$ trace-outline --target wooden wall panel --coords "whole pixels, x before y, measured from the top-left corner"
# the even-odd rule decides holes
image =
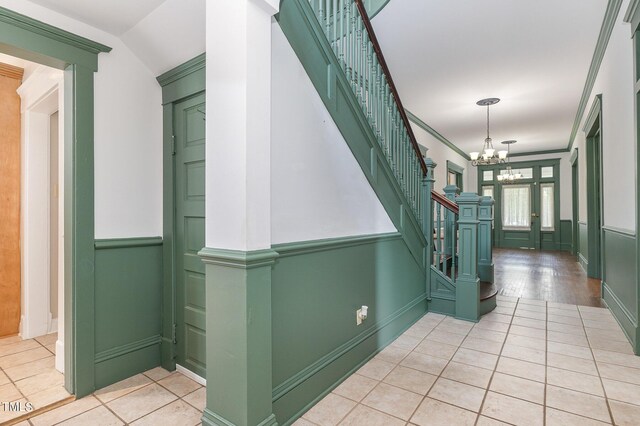
[[[20,219],[20,140],[21,136],[20,99],[15,90],[21,85],[21,73],[15,74],[9,77],[0,72],[0,336],[9,335],[18,333],[20,317],[21,302]]]

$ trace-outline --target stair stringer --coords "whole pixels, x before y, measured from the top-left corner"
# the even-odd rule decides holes
[[[426,271],[425,250],[427,243],[419,223],[412,210],[408,201],[395,177],[387,160],[352,90],[310,5],[308,0],[282,0],[279,13],[276,18],[281,28],[330,114],[392,222],[398,230],[415,260]]]

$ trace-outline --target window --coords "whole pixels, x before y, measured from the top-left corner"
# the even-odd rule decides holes
[[[482,177],[483,175],[483,181],[493,181],[493,171],[491,170],[487,170],[489,171],[483,171]]]
[[[522,175],[522,179],[533,179],[533,168],[527,168],[515,169],[516,168],[512,169],[513,173]],[[501,170],[501,173],[506,173],[506,168],[505,170]]]
[[[502,187],[502,223],[503,229],[520,230],[530,230],[531,226],[531,194],[530,185],[512,185]]]
[[[541,231],[554,231],[554,183],[545,183],[540,185],[540,189],[541,209],[540,213],[541,227]]]
[[[483,186],[482,189],[482,196],[488,196],[492,198],[494,198],[494,187],[492,186]]]
[[[549,166],[547,167],[541,167],[541,178],[553,178],[554,174],[554,170],[553,166]]]

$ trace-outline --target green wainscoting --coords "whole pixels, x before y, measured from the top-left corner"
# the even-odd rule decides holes
[[[559,249],[563,251],[567,251],[572,252],[573,250],[573,224],[572,220],[560,219],[560,245]]]
[[[578,261],[582,267],[586,274],[588,270],[588,232],[587,223],[579,221],[578,224],[578,256]]]
[[[602,296],[605,301],[629,338],[637,354],[639,351],[638,302],[638,292],[636,262],[636,238],[634,232],[608,227],[603,227],[603,271]]]
[[[400,232],[416,261],[424,266],[424,249],[427,244],[419,223],[412,210],[410,202],[404,194],[369,123],[369,118],[364,114],[338,61],[308,0],[290,0],[282,3],[277,19],[284,33],[333,119],[348,145],[366,177],[396,228]]]
[[[289,424],[408,327],[426,312],[425,271],[415,260],[399,233],[275,245],[273,249],[279,254],[272,272],[272,295],[273,409],[279,424]],[[361,325],[356,326],[356,312],[363,304],[369,307],[368,319]]]
[[[162,238],[136,238],[95,240],[95,387],[100,388],[154,367],[160,365],[160,352],[162,316]]]

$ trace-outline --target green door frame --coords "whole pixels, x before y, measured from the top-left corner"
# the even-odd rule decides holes
[[[589,277],[602,278],[602,227],[604,223],[602,214],[603,208],[603,197],[602,186],[603,180],[602,149],[603,140],[602,117],[602,94],[595,96],[595,98],[583,129],[586,137],[586,169],[587,175],[586,184],[587,206],[587,222],[588,262],[587,273]]]
[[[98,71],[98,53],[111,51],[110,47],[92,41],[4,8],[0,8],[0,52],[55,68],[64,70],[64,102],[65,108],[64,131],[64,223],[65,245],[64,311],[65,333],[65,389],[81,398],[95,390],[95,348],[94,305],[95,284],[94,267],[95,263],[94,180],[94,98],[93,73]]]
[[[574,256],[577,256],[579,244],[578,226],[579,214],[579,195],[578,190],[579,190],[578,157],[578,148],[576,148],[571,155],[570,162],[572,169],[572,249],[571,251]]]
[[[162,88],[163,120],[163,265],[163,288],[161,360],[161,365],[166,369],[172,371],[176,369],[176,347],[175,342],[176,308],[175,245],[174,237],[175,229],[175,204],[173,143],[174,127],[174,103],[205,91],[206,85],[205,73],[206,69],[205,55],[204,53],[157,77],[158,82]]]
[[[464,192],[463,184],[463,180],[464,168],[449,160],[447,160],[447,185],[453,184],[457,186],[460,192]],[[456,182],[449,182],[449,173],[454,173],[456,177]]]
[[[534,246],[538,249],[548,249],[549,245],[555,250],[560,250],[561,246],[560,209],[560,193],[561,189],[560,180],[560,159],[552,159],[528,161],[514,162],[509,163],[514,169],[527,168],[533,168],[534,174],[532,179],[523,179],[522,184],[532,184],[532,213],[538,206],[539,202],[536,198],[536,192],[539,192],[540,184],[549,183],[554,183],[554,231],[540,231],[538,217],[536,225],[532,222],[532,228],[530,232],[534,232]],[[483,187],[493,186],[495,203],[494,210],[494,247],[504,247],[502,227],[502,193],[501,189],[503,185],[497,181],[497,176],[500,170],[506,168],[506,164],[498,164],[487,166],[478,166],[477,192],[481,195]],[[540,172],[542,167],[553,167],[553,178],[542,178]],[[491,181],[484,180],[483,171],[493,171],[493,177]],[[552,234],[552,241],[542,241],[543,234]],[[542,247],[545,242],[548,248]]]

